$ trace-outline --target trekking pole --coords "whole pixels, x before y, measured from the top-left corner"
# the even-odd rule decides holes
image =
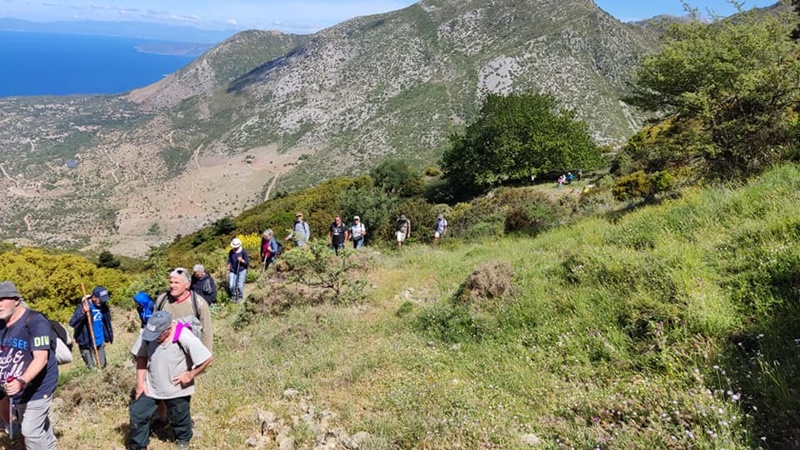
[[[98,370],[102,369],[100,361],[98,349],[96,344],[94,332],[93,327],[93,320],[91,317],[91,308],[88,301],[84,284],[82,283],[81,285],[83,293],[84,304],[88,310],[86,314],[87,320],[87,326],[89,330],[93,349],[97,365]]]
[[[14,437],[13,420],[13,399],[6,391],[6,395],[8,399],[9,404],[8,417],[8,431],[9,441],[13,441]],[[6,379],[6,383],[10,383],[10,382],[14,381],[15,377],[9,377]]]
[[[266,269],[266,262],[269,255],[267,254],[270,252],[266,253],[265,253],[263,262],[262,267],[262,274]]]

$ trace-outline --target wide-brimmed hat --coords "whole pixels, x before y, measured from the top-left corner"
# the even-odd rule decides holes
[[[142,333],[142,339],[146,341],[155,341],[163,332],[169,328],[172,322],[172,317],[169,312],[161,310],[153,313],[148,320],[146,325]]]
[[[230,246],[233,248],[240,248],[242,245],[242,241],[238,238],[234,238],[231,242]]]

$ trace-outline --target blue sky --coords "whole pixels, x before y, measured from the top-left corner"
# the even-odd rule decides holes
[[[400,9],[417,2],[413,0],[220,0],[212,1],[198,0],[0,0],[0,17],[11,17],[37,21],[72,20],[125,21],[144,21],[193,26],[208,29],[274,29],[286,32],[301,33],[313,32],[353,17]],[[644,19],[663,13],[678,15],[685,14],[680,0],[596,0],[597,5],[622,21]],[[736,10],[725,0],[688,0],[690,4],[704,14],[709,8],[721,15],[729,15]],[[747,0],[744,5],[745,9],[767,6],[778,0]]]

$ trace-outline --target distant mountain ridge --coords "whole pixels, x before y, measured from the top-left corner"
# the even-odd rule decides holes
[[[124,96],[0,100],[3,204],[0,215],[7,226],[0,233],[6,238],[55,245],[103,245],[125,254],[142,253],[150,244],[191,231],[225,214],[234,213],[265,198],[277,189],[297,189],[334,176],[366,173],[375,162],[394,155],[420,165],[433,164],[447,145],[447,135],[472,120],[485,93],[534,91],[552,94],[589,124],[592,135],[601,144],[619,143],[639,128],[640,115],[620,101],[639,58],[657,48],[657,34],[639,26],[622,23],[598,8],[593,1],[517,0],[425,0],[399,11],[353,19],[310,36],[254,31],[239,33],[212,49],[179,72]],[[70,158],[80,162],[73,170],[64,165]]]
[[[116,22],[94,21],[68,21],[38,22],[6,17],[0,19],[0,31],[18,31],[58,33],[126,37],[179,42],[214,44],[220,43],[237,32],[237,30],[207,30],[194,27],[161,24],[149,22]]]

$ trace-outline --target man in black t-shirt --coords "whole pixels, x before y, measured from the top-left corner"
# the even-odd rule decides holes
[[[336,255],[338,256],[339,250],[344,248],[344,244],[347,236],[347,228],[342,221],[341,216],[337,215],[334,222],[330,225],[328,237],[328,244],[333,248]]]
[[[0,400],[0,419],[5,423],[9,422],[8,411],[13,411],[19,424],[27,448],[56,448],[56,439],[49,416],[51,402],[58,380],[58,367],[54,351],[50,341],[52,337],[50,322],[44,316],[26,307],[14,283],[5,281],[0,284],[0,382],[3,388]],[[10,409],[8,401],[13,402]]]

